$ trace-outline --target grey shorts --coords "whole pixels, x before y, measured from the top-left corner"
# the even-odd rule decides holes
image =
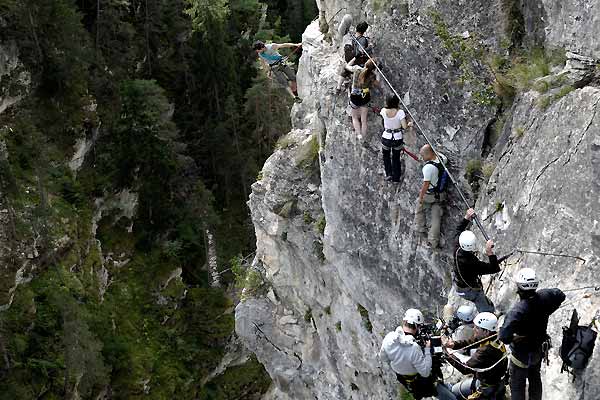
[[[286,87],[288,86],[288,82],[296,81],[296,75],[293,69],[289,65],[285,64],[279,64],[272,67],[271,70],[277,82],[282,85]]]

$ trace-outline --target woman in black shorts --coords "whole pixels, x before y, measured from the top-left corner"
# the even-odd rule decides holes
[[[347,64],[346,69],[353,73],[352,87],[349,104],[352,110],[352,120],[355,131],[359,139],[366,138],[367,132],[367,117],[371,98],[370,91],[372,86],[379,84],[375,70],[375,65],[372,59],[367,61],[363,67],[354,64],[356,59],[353,59]]]

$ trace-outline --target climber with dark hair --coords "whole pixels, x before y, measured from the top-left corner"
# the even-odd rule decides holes
[[[354,42],[354,58],[356,58],[356,64],[359,65],[364,66],[368,60],[371,49],[371,44],[368,37],[364,36],[369,26],[367,22],[363,21],[356,26],[356,32],[354,40],[360,44],[360,46]]]
[[[420,155],[425,164],[422,169],[423,175],[423,183],[417,201],[414,223],[416,232],[423,235],[427,232],[425,215],[427,210],[431,211],[430,229],[427,237],[429,244],[432,248],[437,248],[439,245],[440,229],[442,213],[441,203],[445,200],[445,193],[438,193],[437,189],[440,178],[439,173],[440,161],[430,145],[426,144],[420,150]],[[440,157],[446,162],[446,159],[440,153]]]
[[[492,240],[486,241],[486,253],[489,259],[489,263],[484,262],[479,260],[475,254],[477,247],[477,240],[475,235],[471,230],[466,230],[475,214],[475,210],[469,207],[464,218],[459,224],[456,230],[457,242],[454,257],[453,280],[458,296],[466,300],[473,302],[477,308],[478,312],[492,312],[496,309],[490,299],[486,297],[481,280],[481,276],[496,273],[500,271],[499,261],[493,250],[494,244]]]
[[[352,84],[352,88],[349,100],[349,106],[351,109],[352,122],[358,139],[366,138],[367,134],[367,119],[371,97],[370,91],[372,86],[379,86],[379,83],[375,68],[375,64],[373,60],[367,61],[363,67],[354,64],[356,59],[353,59],[347,64],[346,69],[353,73]]]
[[[282,56],[277,50],[285,48],[297,48],[301,47],[302,43],[270,43],[266,44],[259,40],[254,42],[253,47],[258,55],[262,65],[267,72],[268,77],[274,76],[278,83],[287,89],[289,93],[293,96],[296,102],[302,102],[298,95],[297,88],[296,75],[292,67],[287,61],[287,57]]]
[[[505,345],[497,339],[497,333],[498,318],[492,313],[484,312],[478,314],[474,319],[474,336],[470,340],[458,341],[442,338],[442,343],[445,348],[459,350],[464,348],[468,350],[477,344],[476,351],[468,360],[462,361],[451,352],[447,361],[463,374],[467,375],[471,374],[475,376],[462,381],[453,386],[452,391],[458,399],[498,400],[503,399],[506,391],[504,380],[508,364]]]
[[[403,384],[416,400],[426,397],[434,396],[442,400],[455,400],[456,398],[448,387],[441,382],[437,382],[431,374],[432,370],[432,351],[430,341],[426,341],[423,349],[415,339],[424,321],[423,313],[416,309],[408,309],[404,314],[402,326],[397,327],[395,331],[388,333],[383,340],[379,354],[381,361],[396,374],[398,381]]]
[[[356,32],[354,36],[350,36],[350,41],[346,40],[344,47],[344,55],[345,61],[348,65],[354,58],[353,65],[364,67],[368,60],[372,49],[372,45],[369,39],[365,34],[369,26],[366,22],[362,21],[356,27]],[[349,79],[352,74],[344,67],[341,72],[338,81],[337,90],[339,94],[346,83],[349,83]]]
[[[386,107],[381,109],[380,114],[383,119],[384,130],[381,137],[383,159],[384,167],[387,181],[391,181],[395,183],[400,183],[401,170],[400,155],[403,148],[403,132],[408,126],[405,113],[399,106],[399,98],[395,95],[387,96],[386,103]]]
[[[514,277],[517,288],[517,292],[520,300],[508,311],[499,334],[499,339],[510,346],[512,354],[509,368],[511,397],[514,400],[526,400],[526,382],[529,382],[528,391],[528,400],[542,400],[542,383],[540,373],[542,360],[546,357],[550,344],[547,329],[549,317],[560,307],[566,296],[560,289],[555,288],[536,290],[539,285],[539,281],[534,270],[530,268],[521,268]]]

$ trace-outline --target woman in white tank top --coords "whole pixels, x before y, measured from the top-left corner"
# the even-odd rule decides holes
[[[405,112],[399,108],[399,98],[395,95],[387,96],[386,103],[386,107],[381,110],[380,115],[383,117],[384,129],[381,140],[384,166],[386,175],[386,181],[400,182],[401,170],[400,157],[403,147],[403,134],[405,129],[407,129],[407,125]]]

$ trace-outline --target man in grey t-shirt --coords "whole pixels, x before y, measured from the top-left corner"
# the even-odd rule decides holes
[[[440,203],[445,199],[444,193],[435,193],[435,189],[439,179],[439,170],[437,166],[440,162],[430,145],[426,144],[420,150],[420,154],[422,158],[426,163],[423,168],[423,183],[417,201],[414,224],[415,224],[415,229],[418,233],[423,234],[427,233],[425,216],[426,210],[431,210],[431,215],[430,228],[428,234],[428,242],[432,248],[437,248],[439,244],[441,218],[443,211]]]

